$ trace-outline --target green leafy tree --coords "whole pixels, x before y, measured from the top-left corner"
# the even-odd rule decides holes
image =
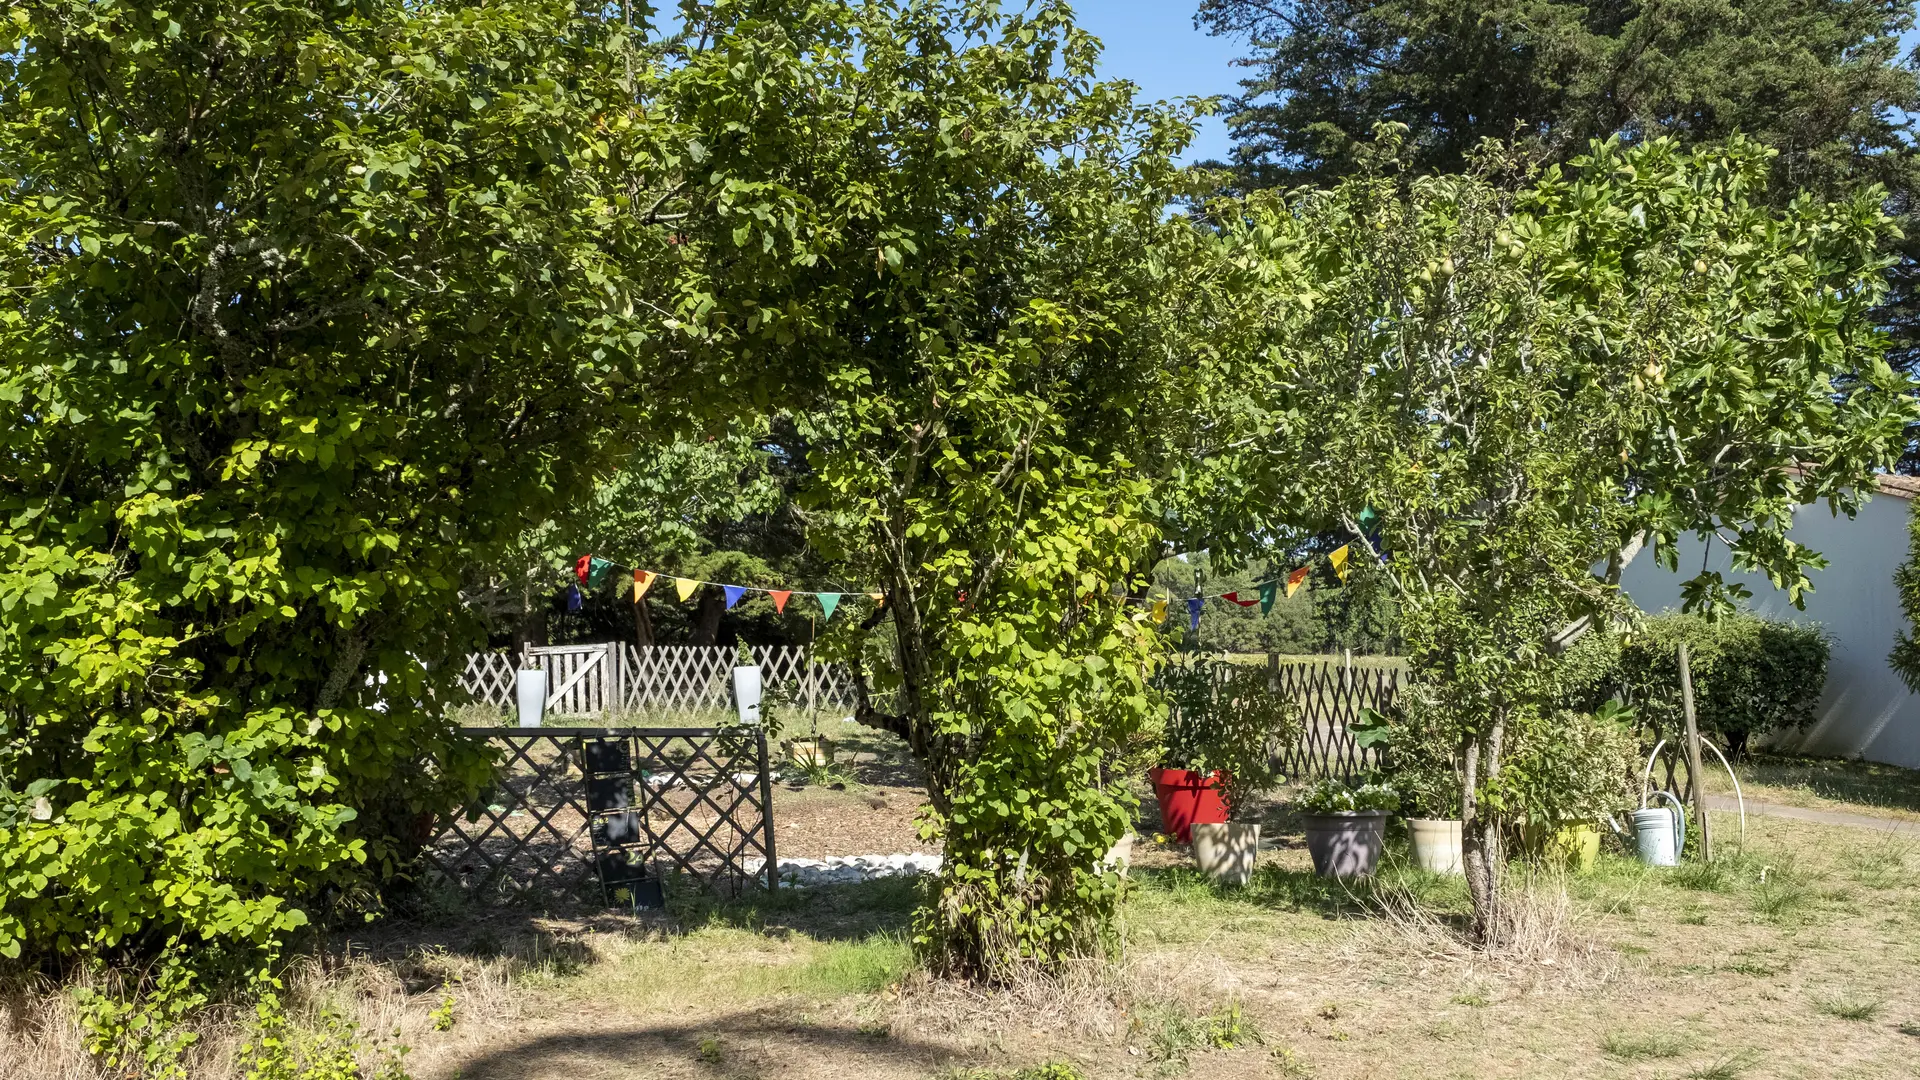
[[[268,943],[301,924],[323,888],[349,900],[405,863],[428,821],[480,781],[488,763],[457,736],[437,704],[478,626],[460,615],[459,582],[608,464],[606,437],[631,421],[648,327],[636,321],[673,258],[664,227],[636,211],[673,188],[648,186],[680,154],[631,105],[659,69],[634,54],[623,29],[557,2],[362,4],[204,0],[160,7],[27,1],[8,7],[10,42],[0,62],[0,276],[9,295],[0,322],[0,824],[0,950],[154,950],[210,942]]]
[[[1920,112],[1920,77],[1903,42],[1914,26],[1914,5],[1883,0],[1751,0],[1735,4],[1666,4],[1621,0],[1509,0],[1469,5],[1430,0],[1385,5],[1352,0],[1201,0],[1197,22],[1211,32],[1246,41],[1248,77],[1227,109],[1238,185],[1330,184],[1371,168],[1373,124],[1392,121],[1407,126],[1404,162],[1419,173],[1463,172],[1483,139],[1510,140],[1540,162],[1565,162],[1585,152],[1590,141],[1618,135],[1630,143],[1670,136],[1684,144],[1723,141],[1737,132],[1777,150],[1765,198],[1782,208],[1803,191],[1829,199],[1879,184],[1902,229],[1883,235],[1882,244],[1899,255],[1878,318],[1893,331],[1890,356],[1905,371],[1920,364],[1920,155],[1915,152],[1913,117]],[[1909,432],[1913,445],[1902,468],[1920,468],[1920,433]]]
[[[1653,556],[1672,568],[1680,532],[1712,532],[1729,542],[1737,566],[1762,572],[1797,600],[1821,557],[1787,538],[1793,507],[1820,499],[1851,513],[1913,418],[1910,382],[1887,366],[1869,313],[1884,291],[1876,248],[1889,224],[1873,191],[1831,205],[1803,196],[1781,212],[1764,204],[1766,153],[1748,142],[1691,154],[1664,139],[1627,150],[1611,142],[1516,186],[1496,170],[1458,177],[1365,176],[1328,191],[1256,197],[1229,237],[1269,264],[1272,371],[1261,410],[1242,419],[1271,431],[1245,461],[1253,472],[1287,462],[1262,485],[1267,505],[1296,508],[1294,524],[1359,532],[1360,508],[1373,508],[1421,706],[1452,725],[1462,766],[1467,872],[1480,936],[1499,939],[1500,824],[1509,816],[1506,744],[1519,729],[1537,732],[1550,720],[1561,650],[1591,618],[1618,608],[1617,567],[1650,540]],[[1745,591],[1706,572],[1684,586],[1689,606],[1717,611]]]
[[[690,254],[713,284],[717,332],[735,333],[738,312],[755,312],[756,344],[785,373],[814,476],[804,502],[814,543],[852,579],[879,586],[885,604],[852,599],[830,642],[860,675],[859,720],[900,734],[927,769],[931,807],[926,829],[943,840],[947,860],[916,926],[919,944],[938,969],[992,981],[1111,945],[1121,881],[1100,859],[1129,826],[1132,798],[1119,778],[1139,764],[1163,713],[1146,683],[1161,645],[1142,608],[1113,595],[1143,587],[1161,538],[1152,480],[1166,473],[1196,395],[1184,304],[1219,303],[1196,285],[1209,239],[1165,208],[1186,191],[1171,157],[1191,134],[1189,118],[1134,103],[1129,88],[1091,81],[1097,47],[1055,2],[1012,16],[986,3],[716,5],[701,26],[712,46],[687,58],[690,109],[753,128],[769,115],[797,134],[791,148],[716,140],[706,167],[767,205],[740,218],[738,239],[713,234]],[[752,278],[720,269],[733,251],[767,252],[765,272]],[[751,91],[727,71],[739,64],[753,72]]]

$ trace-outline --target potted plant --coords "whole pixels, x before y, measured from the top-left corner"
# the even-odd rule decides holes
[[[1375,749],[1382,759],[1382,776],[1401,796],[1399,810],[1408,828],[1412,862],[1420,869],[1437,874],[1458,875],[1463,873],[1463,826],[1460,816],[1463,778],[1458,751],[1459,736],[1434,710],[1422,708],[1418,698],[1410,692],[1391,717],[1367,708],[1349,729],[1359,747]]]
[[[1258,853],[1261,827],[1252,817],[1256,798],[1282,780],[1274,754],[1278,742],[1289,737],[1296,712],[1292,702],[1272,692],[1258,672],[1229,673],[1199,741],[1206,761],[1214,768],[1214,780],[1226,810],[1226,821],[1194,823],[1190,829],[1196,865],[1214,881],[1239,886],[1250,879]]]
[[[1591,869],[1598,854],[1601,822],[1633,806],[1638,740],[1633,728],[1634,710],[1613,700],[1591,713],[1565,709],[1520,726],[1502,780],[1512,805],[1519,815],[1522,847],[1531,854],[1584,872]]]
[[[1216,766],[1209,762],[1207,730],[1214,701],[1211,672],[1205,663],[1173,663],[1163,670],[1163,684],[1170,706],[1162,737],[1161,765],[1148,771],[1160,813],[1164,833],[1183,843],[1191,842],[1191,827],[1197,823],[1219,823],[1229,820],[1217,783]]]
[[[1385,819],[1400,806],[1401,796],[1388,784],[1371,782],[1354,787],[1336,779],[1319,781],[1303,793],[1297,804],[1303,814],[1308,848],[1317,874],[1327,877],[1369,876],[1375,871],[1383,842]]]

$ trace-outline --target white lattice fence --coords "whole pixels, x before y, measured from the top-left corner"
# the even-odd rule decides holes
[[[591,672],[556,705],[571,715],[589,715],[611,706],[617,711],[696,712],[731,709],[731,670],[739,653],[730,646],[611,646],[603,672]],[[837,666],[812,662],[810,650],[799,645],[753,648],[766,691],[789,693],[792,704],[807,709],[850,709],[853,699],[851,678]],[[474,702],[505,708],[514,706],[517,665],[509,652],[471,653],[460,683]],[[530,651],[532,660],[549,669],[549,691],[554,693],[578,665],[571,655],[577,648]],[[565,657],[540,654],[567,653]]]

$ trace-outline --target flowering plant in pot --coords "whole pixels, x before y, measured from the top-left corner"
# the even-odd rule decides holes
[[[1388,784],[1372,781],[1353,787],[1338,779],[1322,780],[1304,791],[1296,802],[1304,819],[1308,847],[1317,875],[1332,877],[1369,876],[1375,871],[1384,838],[1385,819],[1400,807],[1401,795]]]

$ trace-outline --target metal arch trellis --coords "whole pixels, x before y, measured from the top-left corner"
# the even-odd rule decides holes
[[[495,784],[477,802],[439,825],[422,855],[428,872],[479,897],[495,899],[548,891],[619,902],[616,890],[678,874],[722,895],[738,895],[749,887],[772,889],[776,865],[767,743],[763,729],[703,727],[668,728],[549,727],[536,729],[468,728],[463,731],[502,749]],[[594,773],[595,761],[621,760],[622,770]]]

